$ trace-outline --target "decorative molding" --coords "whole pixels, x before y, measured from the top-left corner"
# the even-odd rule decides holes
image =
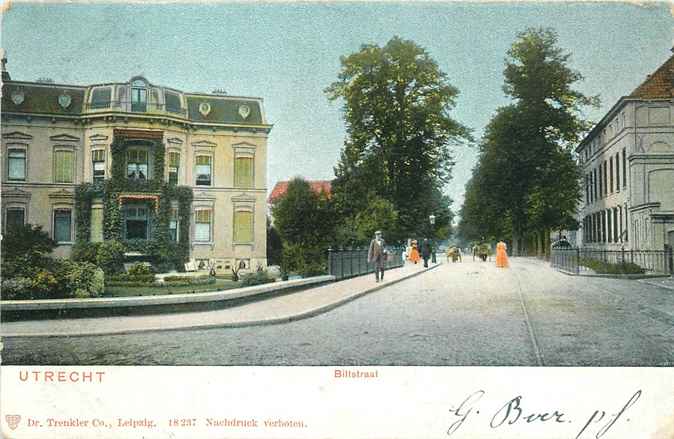
[[[213,141],[203,140],[199,140],[201,141],[193,142],[192,145],[194,147],[204,147],[213,148],[217,147],[217,143],[211,142]]]
[[[176,144],[181,145],[183,144],[183,140],[177,137],[172,137],[167,139],[167,142],[171,144]]]
[[[109,136],[104,135],[100,134],[94,134],[89,137],[90,141],[95,142],[104,141],[108,140]]]
[[[69,191],[65,189],[62,189],[57,191],[48,193],[48,197],[51,199],[66,200],[70,200],[71,202],[74,198],[74,192]]]
[[[51,136],[50,135],[50,140],[53,141],[75,142],[78,142],[80,139],[77,137],[69,135],[70,134],[59,134]]]
[[[33,139],[33,136],[26,133],[21,132],[17,131],[12,131],[14,132],[4,133],[2,136],[3,139],[18,140],[29,140]]]
[[[202,192],[198,192],[194,193],[193,200],[194,202],[199,201],[212,201],[217,199],[216,195],[205,191],[200,191]]]
[[[2,191],[2,198],[18,198],[23,199],[27,201],[30,200],[31,196],[31,192],[24,191],[18,188],[11,188],[13,189],[9,189]]]

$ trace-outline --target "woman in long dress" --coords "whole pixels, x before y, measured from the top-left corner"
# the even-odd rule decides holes
[[[507,253],[507,247],[504,241],[499,241],[496,246],[496,268],[508,268],[509,265]]]
[[[414,240],[412,242],[411,249],[409,253],[409,258],[414,264],[418,263],[420,259],[420,255],[417,246],[417,242],[418,241]]]

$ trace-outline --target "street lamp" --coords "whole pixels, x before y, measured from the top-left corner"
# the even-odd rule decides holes
[[[431,225],[431,231],[432,237],[431,235],[432,251],[432,263],[437,263],[436,258],[436,252],[434,240],[434,231],[435,219],[436,219],[435,215],[431,214],[430,216],[429,214],[429,221]]]

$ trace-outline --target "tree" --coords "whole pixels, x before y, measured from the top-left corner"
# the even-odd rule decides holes
[[[269,218],[267,218],[267,261],[269,265],[278,265],[281,261],[281,257],[283,245],[282,240],[278,232],[274,226],[271,222]]]
[[[274,220],[274,225],[283,243],[282,262],[282,268],[287,271],[297,271],[303,274],[313,274],[320,271],[325,264],[326,251],[333,239],[335,224],[335,216],[330,201],[324,193],[316,194],[311,188],[308,182],[300,178],[296,178],[290,181],[285,195],[278,200],[272,208]]]
[[[537,230],[542,237],[548,228],[574,226],[576,207],[581,195],[580,174],[571,152],[572,148],[591,124],[583,118],[581,112],[584,107],[598,105],[598,97],[588,97],[573,88],[574,83],[581,80],[583,75],[567,66],[570,56],[557,46],[557,37],[554,31],[547,29],[528,29],[520,34],[507,53],[503,89],[514,100],[512,104],[498,109],[487,126],[480,147],[479,161],[466,194],[467,203],[462,210],[462,230],[469,234],[480,233],[512,238],[514,254],[518,254],[522,237]],[[480,222],[472,230],[467,224],[468,220]],[[478,217],[481,210],[484,216]]]
[[[342,218],[353,218],[366,207],[370,192],[391,203],[394,209],[399,212],[400,232],[398,239],[418,232],[419,218],[427,218],[438,209],[436,193],[450,180],[453,163],[450,147],[470,138],[468,130],[449,116],[459,91],[449,83],[447,76],[425,50],[413,42],[394,37],[383,48],[373,44],[363,45],[359,51],[341,59],[342,67],[337,80],[327,88],[326,92],[330,100],[342,99],[347,136],[335,173],[336,177],[333,186],[334,203]]]
[[[20,275],[24,275],[30,277],[34,275],[39,271],[43,269],[50,269],[53,261],[49,255],[57,245],[55,241],[49,237],[48,233],[43,231],[41,225],[34,226],[30,224],[13,227],[4,234],[1,242],[2,268],[2,273],[4,278],[9,278]]]

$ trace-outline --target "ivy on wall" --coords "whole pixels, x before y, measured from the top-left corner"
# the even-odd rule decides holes
[[[127,179],[126,158],[128,147],[135,144],[123,138],[116,138],[111,145],[111,178],[101,183],[83,183],[76,188],[75,194],[77,231],[76,240],[78,244],[86,244],[90,239],[92,203],[96,199],[101,200],[104,207],[103,224],[103,236],[105,240],[116,240],[123,243],[127,251],[138,251],[149,256],[156,264],[169,264],[181,271],[189,255],[190,239],[190,221],[193,193],[191,187],[170,185],[164,181],[165,157],[165,145],[158,141],[151,141],[152,161],[152,178],[145,180]],[[151,235],[149,240],[124,240],[122,214],[119,200],[121,193],[138,193],[151,192],[159,194],[159,202],[155,212],[153,201],[148,203],[150,215],[150,229]],[[169,228],[173,201],[177,202],[180,228],[178,242],[171,241]]]

